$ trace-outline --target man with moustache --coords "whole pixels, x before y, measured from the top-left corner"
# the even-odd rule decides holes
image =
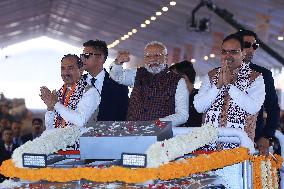
[[[161,42],[153,41],[146,45],[144,52],[144,57],[145,67],[134,69],[122,69],[122,63],[130,61],[129,52],[124,51],[119,53],[114,63],[111,64],[110,76],[119,83],[129,86],[134,86],[131,95],[128,110],[127,120],[132,121],[148,121],[153,120],[168,121],[172,122],[172,126],[177,126],[186,122],[188,118],[189,93],[184,79],[172,72],[170,72],[167,66],[167,49]]]
[[[216,127],[226,127],[242,129],[247,133],[251,140],[254,140],[257,115],[264,101],[265,95],[265,88],[263,78],[261,74],[251,69],[248,63],[242,62],[243,58],[243,42],[241,38],[235,34],[231,34],[223,40],[221,52],[221,67],[211,70],[204,79],[198,93],[194,99],[194,105],[197,111],[201,113],[205,113],[205,123],[211,123]],[[234,148],[236,144],[222,144],[221,148]],[[214,143],[210,148],[215,151],[216,147]]]
[[[280,108],[278,102],[278,98],[277,96],[271,71],[263,67],[256,65],[251,62],[254,56],[255,52],[259,46],[257,42],[257,36],[255,32],[248,30],[239,30],[236,34],[242,38],[244,42],[244,62],[249,64],[251,69],[258,72],[262,74],[264,80],[265,86],[265,100],[261,110],[260,111],[257,118],[256,129],[256,135],[255,140],[257,147],[262,155],[268,155],[269,151],[269,139],[272,139],[275,133],[275,130],[280,127]],[[267,116],[265,124],[264,123],[263,111],[267,112]]]
[[[63,86],[57,91],[51,91],[45,86],[41,87],[41,92],[40,96],[46,105],[48,110],[45,115],[45,121],[46,129],[57,128],[61,128],[73,126],[81,127],[85,126],[97,108],[100,102],[100,96],[97,90],[86,82],[86,77],[82,76],[83,68],[82,70],[83,63],[77,55],[68,54],[63,57],[61,61],[61,76],[64,82]]]

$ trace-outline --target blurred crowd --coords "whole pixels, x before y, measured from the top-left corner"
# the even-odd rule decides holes
[[[40,136],[44,129],[43,125],[43,121],[41,118],[33,117],[32,112],[27,109],[25,103],[25,99],[16,99],[18,98],[10,99],[6,98],[2,92],[0,95],[0,134],[1,138],[0,143],[0,164],[5,160],[10,158],[13,150],[20,146],[26,142]]]

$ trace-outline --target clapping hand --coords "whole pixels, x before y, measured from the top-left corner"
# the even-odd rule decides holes
[[[57,94],[56,96],[56,91],[54,90],[51,92],[46,86],[42,86],[40,89],[40,96],[43,101],[47,106],[47,108],[49,111],[53,110],[55,104],[57,103],[58,99]]]
[[[227,64],[227,61],[226,60],[222,62],[222,64],[218,80],[217,87],[217,88],[221,88],[223,85],[227,86],[228,84],[232,84],[236,81],[237,77],[237,72],[230,70]]]

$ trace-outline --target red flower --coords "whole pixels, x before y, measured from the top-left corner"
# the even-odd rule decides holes
[[[156,126],[164,128],[166,125],[163,123],[162,123],[159,119],[155,121],[155,124]]]
[[[129,132],[130,130],[130,132],[134,131],[134,130],[133,126],[127,126]]]

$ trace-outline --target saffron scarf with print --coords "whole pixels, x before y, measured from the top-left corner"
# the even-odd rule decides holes
[[[70,97],[69,101],[66,107],[70,109],[75,110],[77,107],[78,103],[82,97],[84,93],[86,86],[87,86],[86,77],[82,76],[78,82],[77,82],[74,90]],[[55,109],[54,111],[55,113],[54,120],[53,124],[54,128],[62,128],[67,126],[72,125],[72,124],[66,121],[63,121],[63,119],[60,115]],[[64,84],[56,93],[58,97],[58,99],[63,105],[66,97],[66,91],[64,91]],[[62,124],[63,122],[63,126]]]

